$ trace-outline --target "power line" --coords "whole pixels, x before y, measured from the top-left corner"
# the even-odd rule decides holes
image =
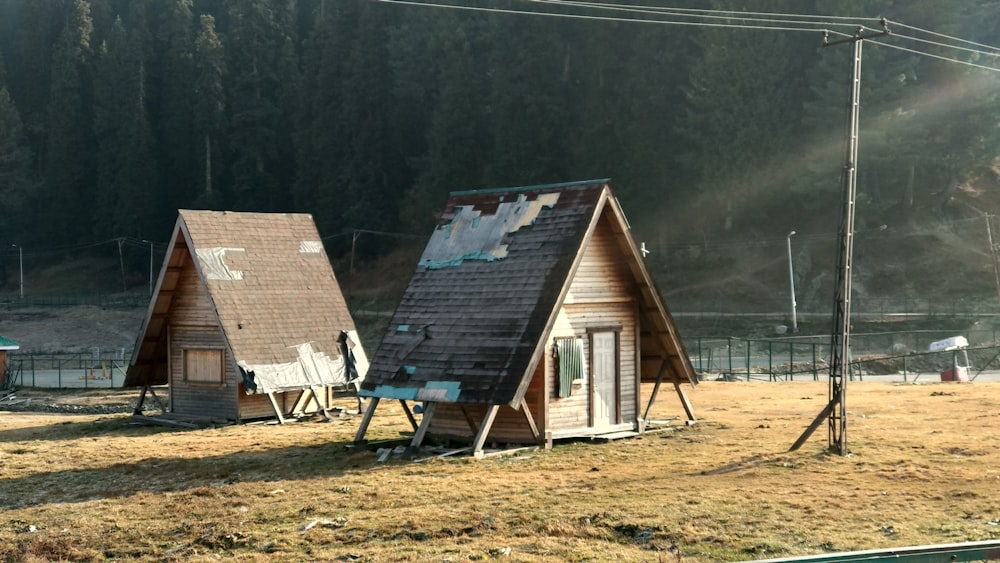
[[[745,11],[689,8],[682,8],[651,6],[643,6],[566,0],[521,0],[528,2],[537,2],[546,1],[557,2],[568,5],[586,5],[637,8],[666,12],[685,13],[720,14],[735,14],[735,18],[745,15],[790,18],[824,18],[828,20],[842,20],[856,23],[857,21],[871,18],[844,16],[830,16],[811,14],[780,13]]]
[[[986,48],[991,50],[1000,51],[1000,47],[993,46],[964,39],[935,32],[904,24],[903,23],[890,20],[886,20],[895,27],[900,27],[942,38],[969,44],[979,47]]]
[[[960,60],[935,54],[886,43],[874,40],[867,40],[871,43],[876,45],[890,48],[926,57],[964,65],[984,70],[995,72],[1000,72],[1000,68],[987,66]]]
[[[791,19],[773,19],[777,18],[800,17],[823,17],[808,15],[772,14],[760,12],[739,12],[716,10],[681,9],[661,7],[653,7],[585,2],[569,2],[565,0],[523,0],[532,3],[578,7],[633,13],[638,13],[718,20],[737,20],[773,24],[787,24],[829,26],[843,26],[856,27],[860,19],[853,19],[851,23],[840,23],[832,21],[803,21]],[[823,26],[815,29],[822,30]],[[665,20],[656,20],[662,22]]]
[[[805,28],[770,26],[758,26],[727,24],[720,24],[701,22],[690,22],[597,16],[581,14],[570,14],[496,8],[489,8],[425,2],[410,0],[375,0],[382,3],[408,5],[435,8],[481,12],[537,16],[596,21],[601,21],[686,26],[780,31],[817,32],[825,30],[814,28]]]
[[[375,0],[384,3],[479,12],[539,16],[581,20],[685,26],[773,31],[815,32],[820,31],[844,37],[854,36],[829,28],[850,25],[858,27],[859,32],[868,29],[855,23],[873,18],[852,18],[841,16],[830,16],[758,12],[738,12],[717,10],[621,5],[592,2],[573,2],[565,0],[522,0],[529,3],[551,5],[575,8],[588,8],[620,11],[658,16],[670,16],[709,19],[739,20],[772,24],[812,25],[817,27],[797,27],[790,25],[755,25],[698,21],[683,21],[633,18],[472,6],[427,2],[419,0]],[[900,24],[905,28],[997,51],[996,53],[952,45],[906,35],[889,35],[901,39],[993,57],[1000,56],[1000,48]],[[874,44],[944,61],[996,72],[1000,69],[945,56],[877,41],[869,41]],[[820,21],[783,20],[774,18],[825,18]],[[885,19],[887,23],[899,23]],[[849,25],[846,21],[856,22]]]
[[[961,47],[915,37],[893,33],[891,36],[895,38],[899,38],[936,46],[982,55],[990,57],[1000,57],[1000,52],[989,52],[971,48]]]

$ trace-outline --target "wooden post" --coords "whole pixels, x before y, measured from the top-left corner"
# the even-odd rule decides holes
[[[354,444],[361,444],[367,431],[368,427],[381,398],[379,397],[372,397],[368,406],[364,413],[362,420],[355,437]]]
[[[644,424],[648,424],[650,419],[652,406],[655,402],[659,389],[668,367],[667,360],[663,358],[661,365],[646,411],[646,412],[643,418]]]
[[[147,386],[150,394],[156,404],[162,413],[166,413],[167,409],[156,394],[152,386]]]
[[[279,423],[280,424],[284,424],[285,420],[275,398],[273,393],[267,393],[267,396],[271,404]]]
[[[499,409],[499,405],[491,405],[488,409],[483,419],[478,433],[475,438],[473,445],[474,456],[478,459],[483,457],[482,449]]]
[[[417,422],[416,422],[411,410],[408,406],[405,400],[401,399],[399,401],[402,408],[415,433],[418,428]]]
[[[147,390],[149,389],[149,385],[144,385],[141,392],[140,396],[133,411],[133,415],[141,415],[144,402]]]
[[[403,454],[404,459],[411,459],[416,453],[422,443],[433,416],[437,402],[427,402],[425,406],[421,423],[415,433],[410,445]]]
[[[458,405],[473,435],[477,434],[478,428],[472,418],[468,411],[464,405]]]
[[[541,438],[538,428],[534,420],[530,410],[525,400],[522,397],[521,405],[521,409],[528,423],[529,427],[536,442],[540,442]]]
[[[680,380],[674,379],[674,386],[687,416],[687,425],[697,424],[697,420],[692,409],[691,405],[682,389]]]

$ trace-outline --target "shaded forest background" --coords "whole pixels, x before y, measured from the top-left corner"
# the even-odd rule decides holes
[[[356,0],[0,0],[0,239],[4,288],[11,291],[18,251],[54,262],[93,242],[94,252],[119,259],[123,241],[140,250],[128,254],[129,269],[142,273],[154,243],[161,251],[180,208],[313,213],[330,255],[364,261],[386,256],[404,241],[425,239],[449,191],[610,177],[667,294],[696,301],[767,299],[787,292],[786,236],[795,229],[796,285],[804,303],[822,303],[835,259],[851,48],[821,48],[821,33],[797,33],[562,19],[417,8]],[[1000,153],[1000,83],[997,74],[875,45],[866,45],[863,69],[856,288],[864,294],[919,298],[931,293],[996,294],[985,227],[1000,207],[995,159]],[[987,45],[1000,39],[1000,1],[988,0],[837,1],[800,1],[736,2],[716,0],[672,5],[852,16],[872,28],[880,16]],[[994,67],[996,59],[927,44],[905,46]],[[498,0],[489,6],[525,8],[524,2]],[[391,236],[349,236],[361,229]]]

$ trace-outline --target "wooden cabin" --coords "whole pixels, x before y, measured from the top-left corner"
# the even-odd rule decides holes
[[[471,439],[474,451],[480,456],[484,442],[552,444],[553,439],[593,436],[622,436],[644,432],[661,383],[674,385],[689,423],[696,419],[680,384],[696,384],[696,376],[674,324],[637,247],[624,214],[606,180],[555,185],[452,193],[369,369],[359,393],[372,399],[355,439],[362,442],[381,399],[399,400],[409,416],[408,402],[423,402],[421,423],[410,417],[415,433],[411,447],[417,449],[426,434]],[[641,382],[656,382],[644,406]]]
[[[136,411],[139,415],[145,395],[156,386],[168,385],[169,413],[183,418],[243,421],[324,411],[339,392],[354,393],[356,384],[367,372],[367,362],[350,313],[310,214],[271,214],[181,210],[129,366],[124,386],[144,389]]]
[[[11,384],[8,380],[8,352],[18,350],[20,349],[20,345],[0,335],[0,390],[8,388]]]

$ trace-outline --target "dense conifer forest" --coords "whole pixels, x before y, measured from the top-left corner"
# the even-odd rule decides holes
[[[836,231],[851,48],[822,48],[822,34],[574,19],[436,9],[352,0],[0,0],[0,243],[50,248],[117,237],[164,242],[180,208],[312,212],[332,254],[347,251],[351,238],[331,236],[354,229],[426,235],[449,191],[610,177],[636,229],[656,243],[782,237],[789,229]],[[981,177],[1000,150],[998,73],[873,44],[865,46],[858,229],[957,213],[947,205],[955,191]],[[736,1],[671,2],[675,6],[857,17],[857,23],[876,27],[879,16],[985,45],[1000,43],[1000,4],[995,0]],[[999,63],[976,48],[964,51],[895,42],[920,51],[992,67]],[[371,256],[387,250],[392,238],[368,237],[357,250]],[[526,8],[522,0],[477,0],[481,6]]]

